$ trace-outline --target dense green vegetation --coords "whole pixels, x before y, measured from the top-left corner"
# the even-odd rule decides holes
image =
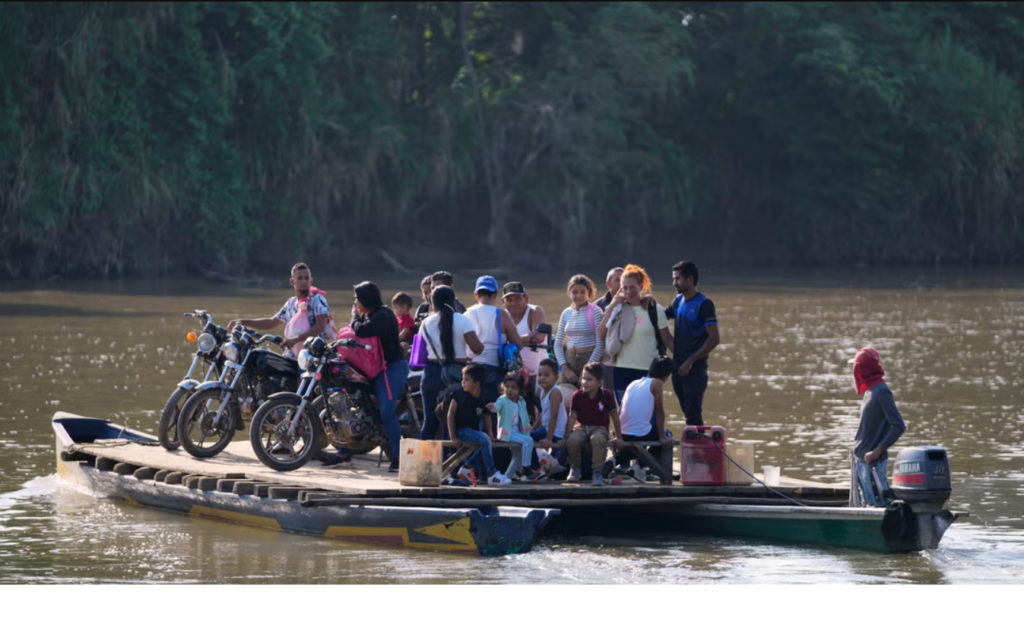
[[[468,257],[561,265],[599,250],[634,257],[661,243],[727,260],[841,263],[1020,261],[1022,251],[1024,7],[1006,2],[555,3],[470,2],[458,3],[118,3],[6,2],[0,13],[0,276],[152,274],[215,269],[237,274],[300,257],[335,263],[349,262],[371,246],[460,248]]]

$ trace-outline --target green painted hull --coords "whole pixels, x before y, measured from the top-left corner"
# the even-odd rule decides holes
[[[936,548],[946,529],[962,514],[943,510],[936,513],[915,514],[909,506],[888,509],[876,508],[774,506],[709,503],[668,504],[626,507],[564,507],[561,516],[553,525],[552,532],[571,537],[598,534],[614,536],[627,531],[636,536],[689,535],[748,538],[800,545],[839,547],[886,553],[910,552]]]
[[[884,535],[882,526],[885,510],[880,508],[864,509],[807,509],[814,512],[797,512],[771,507],[716,507],[710,506],[686,511],[679,525],[688,532],[712,535],[758,538],[789,543],[842,547],[881,552],[895,551]]]
[[[946,530],[959,516],[946,510],[931,514],[916,514],[911,510],[899,511],[882,508],[827,508],[784,506],[754,506],[698,504],[691,506],[659,510],[662,516],[671,515],[679,531],[697,534],[756,538],[796,544],[840,547],[880,552],[908,552],[936,548]]]

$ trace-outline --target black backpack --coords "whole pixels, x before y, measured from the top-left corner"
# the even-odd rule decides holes
[[[660,335],[660,331],[657,326],[658,318],[658,304],[652,297],[647,308],[656,341],[659,356],[665,356],[667,353],[667,349],[663,340]]]
[[[455,394],[462,389],[461,383],[455,383],[446,387],[438,393],[438,403],[435,412],[442,426],[446,427],[448,412],[452,400]]]

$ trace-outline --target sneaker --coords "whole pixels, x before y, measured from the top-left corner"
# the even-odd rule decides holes
[[[321,468],[334,468],[338,469],[347,468],[352,468],[353,465],[351,456],[345,456],[336,453],[336,454],[327,455],[320,458],[321,464]]]
[[[400,468],[400,462],[397,460],[392,460],[389,466],[388,472],[395,473],[399,472]]]
[[[541,481],[547,477],[543,470],[538,470],[527,473],[526,480],[533,482]]]
[[[487,482],[489,486],[505,486],[511,484],[511,480],[499,472],[497,472],[489,478],[488,478]]]
[[[566,480],[568,482],[578,482],[582,479],[582,474],[580,468],[573,466]]]
[[[595,470],[592,475],[592,486],[600,486],[604,484],[604,480],[602,472]]]
[[[646,474],[643,467],[637,462],[634,462],[629,470],[628,476],[629,475],[636,480],[640,482],[646,482]]]
[[[467,467],[460,467],[455,477],[469,484],[472,484],[474,476],[471,469]]]

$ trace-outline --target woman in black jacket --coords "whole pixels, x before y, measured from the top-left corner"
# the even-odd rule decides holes
[[[400,425],[396,413],[396,400],[405,388],[409,373],[409,367],[405,353],[400,344],[397,318],[391,310],[384,305],[379,288],[374,283],[366,281],[355,286],[355,304],[356,314],[351,327],[356,336],[364,338],[378,337],[387,368],[373,380],[380,413],[389,442],[391,463],[389,471],[398,472],[401,435]]]

